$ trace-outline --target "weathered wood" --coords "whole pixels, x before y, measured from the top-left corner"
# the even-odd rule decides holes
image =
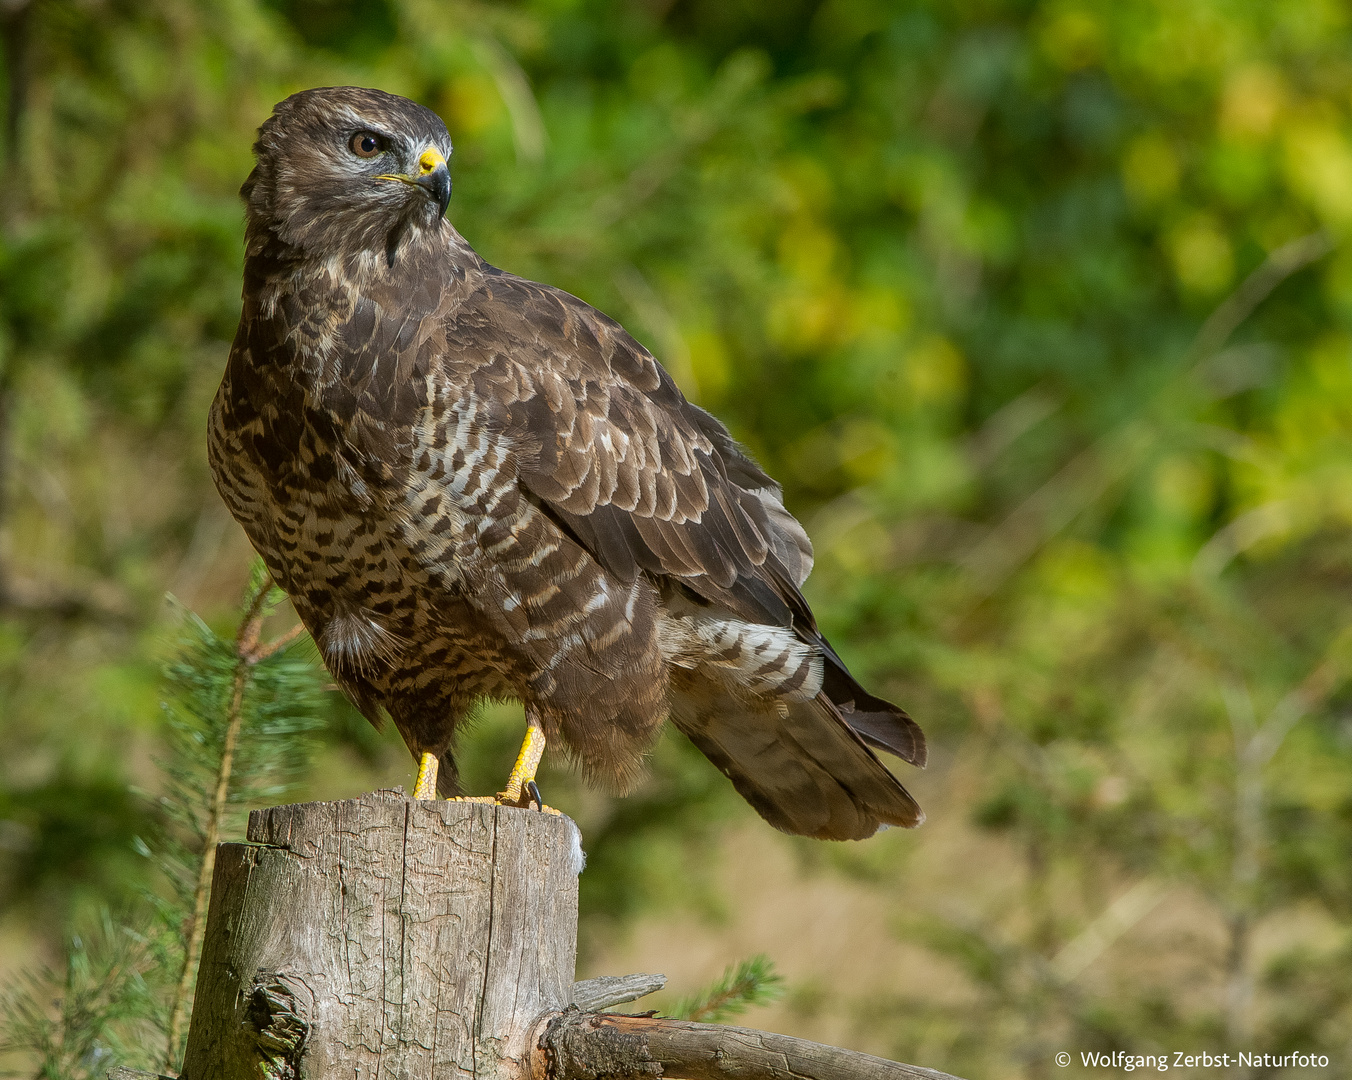
[[[557,1080],[617,1080],[650,1076],[691,1080],[957,1080],[941,1073],[767,1032],[658,1018],[596,1013],[662,988],[664,975],[608,977],[573,983],[581,841],[571,820],[537,811],[481,804],[411,800],[396,790],[345,802],[283,806],[251,814],[247,843],[220,845],[182,1080]],[[109,1080],[164,1080],[149,1074],[113,1069]]]
[[[596,1080],[619,1077],[643,1077],[690,1080],[959,1080],[945,1073],[882,1059],[866,1054],[763,1031],[653,1017],[586,1013],[572,1008],[541,1022],[531,1063],[533,1080]]]
[[[184,1080],[291,1080],[303,1074],[306,1080],[382,1080],[403,1076],[425,1080],[521,1080],[531,1028],[543,1012],[564,1008],[571,997],[575,956],[577,876],[583,863],[577,829],[568,818],[527,810],[472,803],[409,800],[400,792],[379,792],[358,800],[277,807],[251,814],[246,844],[221,844],[217,859],[205,942],[183,1072]]]
[[[634,974],[625,976],[603,976],[575,983],[572,989],[572,1002],[580,1011],[595,1012],[620,1004],[631,1002],[662,989],[667,981],[666,976],[661,974]]]

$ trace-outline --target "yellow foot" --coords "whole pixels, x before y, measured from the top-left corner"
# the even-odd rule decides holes
[[[520,808],[529,808],[533,806],[542,812],[554,815],[562,816],[562,812],[543,803],[540,798],[538,788],[532,780],[527,785],[528,791],[525,798],[512,798],[509,792],[505,791],[493,796],[460,796],[452,797],[447,801],[457,801],[482,804],[509,806]]]
[[[544,731],[537,721],[528,715],[528,728],[517,759],[509,776],[506,788],[495,796],[456,797],[452,800],[528,808],[533,805],[543,812],[561,816],[560,811],[543,804],[535,780],[535,776],[545,748],[546,739]]]

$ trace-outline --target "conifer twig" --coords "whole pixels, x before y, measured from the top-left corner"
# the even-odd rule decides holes
[[[302,636],[305,631],[305,625],[298,623],[289,630],[266,645],[256,645],[245,655],[245,659],[251,664],[257,664],[283,650]]]
[[[775,1000],[783,993],[783,977],[776,973],[773,964],[765,954],[759,954],[726,969],[721,977],[712,984],[694,995],[680,1000],[668,1014],[674,1018],[691,1021],[718,1022],[739,1014],[752,1005],[766,1004]]]
[[[109,1058],[116,1060],[146,1033],[147,1026],[136,1022],[146,1015],[150,991],[144,980],[154,962],[147,939],[124,926],[106,908],[97,922],[85,932],[69,936],[63,963],[24,972],[0,992],[0,1058],[14,1052],[30,1054],[30,1069],[21,1075],[57,1078],[93,1076],[92,1067]],[[21,1076],[0,1065],[0,1076]]]
[[[177,1064],[177,1054],[187,1010],[187,1002],[205,925],[206,906],[220,828],[227,806],[231,774],[243,715],[243,702],[251,668],[295,639],[301,630],[299,626],[268,645],[258,645],[262,624],[267,614],[267,598],[273,587],[272,578],[265,576],[247,608],[236,637],[236,658],[225,734],[212,804],[205,826],[202,851],[191,910],[185,935],[183,963],[171,1007],[164,1061],[166,1070],[173,1071]]]

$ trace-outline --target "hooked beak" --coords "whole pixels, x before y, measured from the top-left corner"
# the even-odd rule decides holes
[[[452,183],[445,157],[436,149],[429,146],[420,156],[418,166],[418,174],[415,180],[416,185],[428,193],[438,207],[439,211],[438,217],[444,216],[451,196]]]
[[[445,157],[434,147],[429,147],[419,156],[417,173],[412,177],[401,174],[389,174],[378,176],[377,179],[402,182],[419,188],[429,196],[438,207],[438,218],[444,217],[451,195],[452,183]]]

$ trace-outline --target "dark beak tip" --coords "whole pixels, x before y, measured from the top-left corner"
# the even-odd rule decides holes
[[[438,166],[433,172],[418,180],[418,185],[425,190],[438,206],[439,210],[439,217],[444,216],[451,197],[452,187],[452,182],[448,168],[444,164]]]

